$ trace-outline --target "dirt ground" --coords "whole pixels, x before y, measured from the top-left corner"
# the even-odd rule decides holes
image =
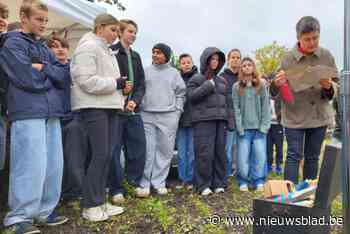
[[[252,226],[246,225],[231,225],[222,223],[218,225],[210,224],[209,220],[212,220],[217,215],[221,217],[232,216],[252,216],[252,202],[254,198],[262,197],[261,193],[251,191],[248,193],[241,193],[234,179],[230,177],[229,186],[225,193],[212,195],[204,199],[193,192],[184,189],[175,189],[177,182],[173,179],[169,180],[170,193],[165,196],[160,196],[153,194],[150,198],[144,199],[135,198],[133,189],[128,187],[128,194],[125,202],[121,206],[125,207],[125,213],[119,216],[113,218],[108,221],[96,224],[92,224],[87,222],[81,218],[81,211],[79,206],[79,202],[73,202],[60,205],[58,209],[60,213],[69,217],[70,221],[66,224],[61,226],[50,228],[41,228],[43,234],[96,234],[139,233],[145,234],[152,233],[211,233],[215,234],[226,233],[232,233],[236,234],[245,233],[252,233]],[[3,220],[7,207],[7,173],[3,171],[0,175],[0,220]],[[339,197],[333,204],[332,215],[337,216],[341,216],[341,202]],[[332,227],[332,233],[341,233],[341,227]],[[0,233],[6,234],[10,233],[0,226]],[[279,177],[272,174],[272,177]],[[171,176],[174,178],[175,173]]]

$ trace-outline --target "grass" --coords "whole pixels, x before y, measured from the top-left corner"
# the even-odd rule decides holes
[[[214,194],[204,198],[193,192],[185,189],[176,189],[173,180],[169,184],[169,194],[164,196],[152,195],[151,197],[144,199],[135,198],[135,193],[134,188],[125,183],[127,194],[125,202],[121,204],[125,209],[125,213],[119,216],[114,217],[108,221],[96,224],[87,222],[81,218],[81,210],[78,202],[66,204],[61,204],[58,209],[60,213],[68,216],[71,220],[68,224],[54,228],[43,228],[41,232],[51,234],[121,234],[135,233],[139,234],[160,233],[182,234],[193,233],[217,234],[232,233],[239,234],[252,233],[252,226],[231,226],[224,222],[217,225],[208,222],[214,215],[218,215],[223,218],[230,216],[247,216],[252,214],[252,203],[253,199],[262,197],[261,193],[252,191],[245,193],[241,193],[235,180],[231,177],[229,180],[229,186],[225,193],[221,194]],[[338,217],[342,217],[342,202],[340,194],[332,204],[331,214]],[[4,194],[4,185],[0,189],[0,220],[2,220],[4,215],[6,200]],[[282,179],[282,176],[270,172],[269,179]],[[0,184],[3,185],[8,180],[2,175],[0,175]],[[341,227],[333,227],[332,233],[341,233]],[[0,229],[0,234],[10,234],[10,232]]]

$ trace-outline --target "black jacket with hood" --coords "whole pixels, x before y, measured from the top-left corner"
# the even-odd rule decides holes
[[[205,49],[200,58],[200,73],[191,78],[188,84],[187,97],[190,103],[191,107],[192,118],[192,122],[206,121],[213,120],[228,120],[228,105],[229,101],[228,90],[228,86],[226,80],[221,77],[217,75],[225,63],[225,54],[218,49],[214,47],[210,47]],[[209,60],[214,54],[218,54],[219,58],[219,63],[218,67],[215,71],[215,75],[212,81],[208,80],[205,75],[209,64]],[[229,130],[233,128],[233,126],[228,126]]]
[[[181,116],[179,123],[179,127],[191,127],[192,123],[191,112],[191,107],[189,101],[186,101],[184,107],[184,111]],[[181,75],[186,85],[187,87],[188,85],[188,83],[191,78],[198,73],[198,68],[195,66],[193,66],[191,71],[184,73],[181,72]]]

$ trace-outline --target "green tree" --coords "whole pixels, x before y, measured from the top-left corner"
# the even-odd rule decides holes
[[[280,65],[281,59],[283,55],[289,50],[284,46],[279,45],[275,40],[272,44],[268,45],[256,50],[255,52],[255,56],[257,67],[258,70],[260,74],[265,75],[270,75],[278,69]]]

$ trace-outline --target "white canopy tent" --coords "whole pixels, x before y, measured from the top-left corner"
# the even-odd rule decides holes
[[[98,15],[102,13],[111,13],[111,9],[108,5],[104,5],[84,0],[40,0],[44,3],[48,5],[49,9],[49,17],[48,34],[55,32],[60,35],[64,35],[70,44],[71,52],[75,48],[77,43],[83,34],[89,31],[93,26],[94,18]],[[8,5],[10,11],[9,20],[11,22],[19,21],[19,10],[22,0],[1,0],[1,2]]]

